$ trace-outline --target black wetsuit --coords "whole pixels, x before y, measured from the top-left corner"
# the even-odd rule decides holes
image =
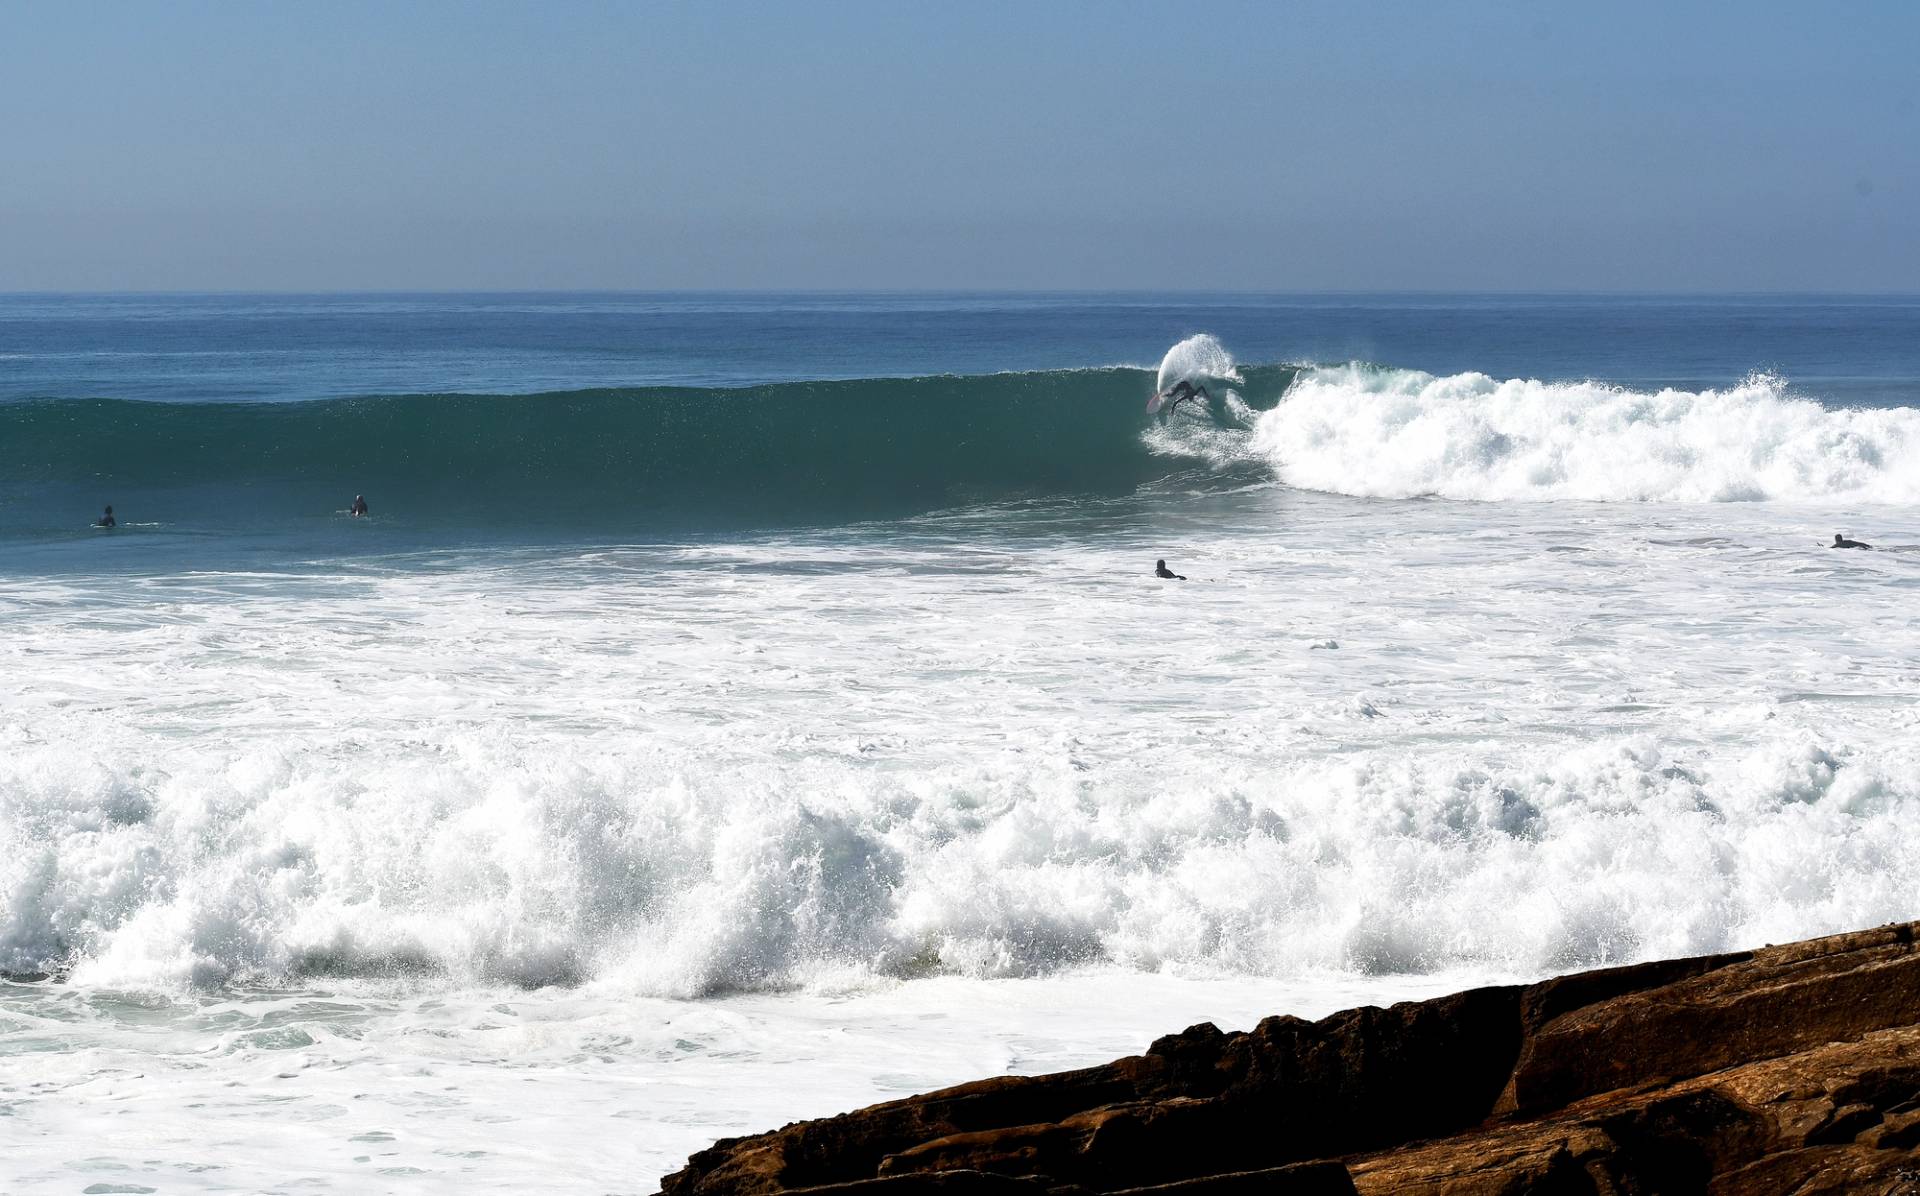
[[[357,498],[350,507],[350,514],[354,516],[366,516],[369,512],[368,507],[364,500]]]
[[[101,519],[97,520],[95,526],[103,528],[113,528],[117,526],[115,518],[109,509]]]
[[[1871,545],[1859,541],[1848,539],[1836,534],[1835,542],[1829,547],[1849,549],[1864,549],[1871,550]]]
[[[1170,414],[1180,403],[1195,399],[1210,400],[1210,396],[1204,387],[1196,387],[1184,379],[1165,392],[1169,400],[1161,410]]]
[[[1187,580],[1184,575],[1176,574],[1167,567],[1163,560],[1156,563],[1155,577],[1163,579]]]

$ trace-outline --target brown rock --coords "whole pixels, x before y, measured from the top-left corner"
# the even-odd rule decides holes
[[[1607,1000],[1578,1007],[1539,1025],[1529,1038],[1498,1111],[1517,1114],[1558,1107],[1584,1095],[1696,1075],[1739,1062],[1786,1053],[1914,1019],[1920,996],[1920,953],[1914,950],[1913,925],[1899,925],[1769,949],[1751,956],[1720,957],[1722,965],[1661,987],[1658,1000]]]
[[[1145,1055],[1061,1075],[991,1079],[752,1137],[719,1142],[662,1183],[666,1196],[732,1196],[805,1190],[883,1196],[919,1191],[988,1196],[1024,1193],[1432,1193],[1800,1193],[1858,1191],[1920,1193],[1920,956],[1912,925],[1899,925],[1750,952],[1609,969],[1518,988],[1486,988],[1426,1002],[1350,1010],[1316,1022],[1273,1016],[1246,1033],[1225,1034],[1207,1024],[1156,1041]]]

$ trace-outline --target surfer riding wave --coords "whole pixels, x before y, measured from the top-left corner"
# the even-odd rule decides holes
[[[1153,395],[1149,400],[1146,409],[1148,414],[1166,413],[1170,415],[1181,403],[1194,400],[1210,401],[1210,396],[1204,386],[1197,386],[1183,379],[1170,387]]]

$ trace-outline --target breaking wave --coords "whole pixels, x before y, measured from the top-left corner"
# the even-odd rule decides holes
[[[367,493],[377,514],[433,527],[647,533],[829,524],[901,517],[949,507],[1037,498],[1122,495],[1201,465],[1305,489],[1386,498],[1709,502],[1778,500],[1913,501],[1920,498],[1920,409],[1835,410],[1789,394],[1783,380],[1759,374],[1728,390],[1636,392],[1593,382],[1498,381],[1477,372],[1446,377],[1360,364],[1325,367],[1240,365],[1216,338],[1200,333],[1171,346],[1157,370],[1118,368],[781,384],[736,389],[652,388],[513,396],[413,395],[280,403],[166,403],[99,399],[50,399],[0,403],[0,502],[6,535],[71,533],[111,501],[128,521],[180,529],[283,528],[336,514],[355,493]],[[1213,401],[1158,421],[1142,410],[1151,389],[1183,378],[1209,385]]]
[[[1178,443],[1149,441],[1143,405],[1155,376],[1145,369],[1108,368],[994,375],[792,383],[734,389],[652,388],[512,396],[417,395],[277,403],[167,403],[102,399],[35,400],[0,404],[0,509],[10,510],[9,528],[70,528],[111,501],[128,517],[188,528],[271,524],[329,515],[363,492],[379,514],[429,519],[439,526],[543,525],[650,531],[832,523],[896,517],[957,505],[1067,495],[1120,495],[1189,466]],[[1275,402],[1296,371],[1271,366],[1257,372],[1261,391]]]
[[[1221,381],[1239,383],[1245,380],[1234,357],[1218,339],[1210,334],[1202,333],[1185,338],[1167,351],[1157,371],[1156,388],[1162,392],[1176,382],[1183,380],[1200,383]]]
[[[1784,380],[1761,374],[1725,390],[1638,392],[1592,382],[1499,381],[1477,372],[1448,376],[1353,365],[1303,371],[1281,403],[1256,418],[1252,444],[1289,486],[1379,498],[1440,497],[1454,499],[1708,502],[1794,500],[1906,503],[1920,499],[1920,409],[1833,409],[1789,394]]]
[[[1294,761],[1173,791],[1054,766],[884,776],[829,756],[728,766],[572,745],[511,745],[471,736],[396,755],[265,749],[161,757],[16,744],[0,760],[0,971],[69,971],[75,982],[118,987],[278,982],[315,977],[422,978],[525,985],[607,983],[631,992],[684,995],[938,974],[1029,976],[1086,964],[1280,977],[1321,969],[1380,975],[1473,965],[1531,973],[1783,939],[1911,915],[1920,795],[1911,744],[1871,754],[1791,736],[1761,750],[1683,757],[1641,738],[1538,750],[1497,765],[1458,750]]]

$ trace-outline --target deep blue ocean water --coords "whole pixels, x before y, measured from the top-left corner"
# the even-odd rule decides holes
[[[1478,371],[1498,377],[1606,380],[1636,387],[1725,385],[1757,370],[1779,371],[1809,392],[1842,402],[1910,403],[1920,399],[1920,296],[1709,296],[780,293],[580,294],[533,293],[468,295],[0,295],[0,399],[87,397],[195,402],[451,393],[521,394],[610,387],[732,387],[774,382],[1156,365],[1167,346],[1195,332],[1212,332],[1247,363],[1371,361],[1438,374]]]
[[[982,502],[1127,494],[1176,468],[1141,442],[1151,370],[1183,338],[1211,333],[1248,372],[1237,392],[1256,413],[1282,400],[1299,366],[1360,362],[1380,369],[1697,392],[1734,387],[1755,374],[1778,375],[1788,393],[1832,407],[1920,407],[1920,297],[1775,297],[1140,294],[691,294],[0,296],[0,540],[13,567],[170,567],[232,556],[284,561],[462,545],[645,540],[888,519]],[[110,546],[88,524],[111,502],[122,526]],[[376,519],[349,525],[340,516],[356,493],[368,494]]]
[[[639,1191],[715,1139],[993,1074],[1092,1065],[1205,1019],[1227,1028],[1639,960],[1729,951],[1920,916],[1920,298],[785,295],[0,297],[0,1145],[0,1191]],[[1172,377],[1203,383],[1210,399],[1155,418],[1144,401]]]

